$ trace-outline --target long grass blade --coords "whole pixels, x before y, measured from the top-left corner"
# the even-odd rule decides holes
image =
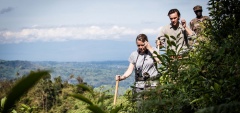
[[[122,108],[122,106],[119,106],[115,108],[110,111],[110,113],[118,113]]]
[[[93,112],[96,113],[106,113],[106,112],[102,110],[102,109],[97,106],[93,105],[86,107]]]
[[[69,95],[84,102],[90,104],[88,105],[93,105],[93,103],[91,102],[92,101],[80,94],[71,94]]]
[[[87,86],[83,84],[78,84],[78,87],[82,88],[83,90],[87,91],[93,95],[93,90],[91,89]]]
[[[5,101],[4,107],[2,112],[5,113],[9,112],[10,109],[14,106],[15,102],[19,100],[24,93],[25,93],[31,88],[43,77],[49,75],[49,71],[39,71],[37,72],[32,72],[27,76],[23,78],[17,83],[16,84],[10,91],[10,92],[7,96],[6,103]]]

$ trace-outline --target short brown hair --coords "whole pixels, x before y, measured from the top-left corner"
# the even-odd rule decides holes
[[[181,15],[178,9],[172,9],[168,12],[168,16],[173,13],[177,12],[177,13],[180,18]]]
[[[144,34],[139,34],[136,39],[136,41],[139,40],[137,41],[142,41],[143,42],[148,41],[148,37]]]

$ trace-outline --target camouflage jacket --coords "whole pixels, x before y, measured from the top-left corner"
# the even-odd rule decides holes
[[[203,16],[201,19],[195,18],[190,21],[190,29],[194,31],[198,36],[199,34],[200,33],[202,29],[201,28],[201,23],[206,20],[209,20],[209,17],[207,16]]]

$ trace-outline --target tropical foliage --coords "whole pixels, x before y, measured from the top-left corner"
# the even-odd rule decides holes
[[[129,90],[123,95],[118,96],[117,104],[112,106],[113,98],[113,88],[106,90],[102,90],[102,88],[95,90],[80,78],[78,78],[78,85],[73,85],[62,81],[61,77],[55,78],[53,82],[48,71],[41,71],[31,72],[30,74],[12,82],[5,81],[3,86],[12,90],[5,89],[0,91],[6,91],[10,93],[4,93],[5,98],[1,97],[1,104],[0,111],[4,113],[7,112],[25,112],[29,113],[34,112],[76,112],[87,113],[91,112],[100,113],[115,113],[119,112],[124,113],[134,112],[139,113],[189,113],[193,112],[204,113],[236,113],[240,112],[240,99],[238,90],[240,87],[239,79],[240,71],[240,58],[239,60],[240,50],[239,46],[240,40],[240,23],[239,19],[240,15],[240,0],[210,0],[208,1],[211,20],[206,22],[202,26],[206,27],[205,28],[200,35],[204,38],[203,40],[197,37],[198,45],[194,45],[193,49],[186,52],[179,58],[180,52],[183,48],[176,44],[179,37],[168,36],[166,35],[167,38],[173,40],[167,42],[169,46],[175,46],[177,50],[172,50],[167,47],[165,53],[157,56],[162,62],[161,66],[159,70],[162,76],[156,80],[160,81],[158,88],[143,92],[142,93],[144,96],[139,107],[136,102],[132,100],[133,95],[131,90]],[[73,75],[68,78],[74,77]]]

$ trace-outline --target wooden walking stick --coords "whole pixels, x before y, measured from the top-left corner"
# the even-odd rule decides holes
[[[114,101],[114,105],[116,105],[117,97],[118,92],[118,88],[119,80],[117,80],[116,83],[115,90]],[[119,75],[119,77],[120,77],[120,76]]]

